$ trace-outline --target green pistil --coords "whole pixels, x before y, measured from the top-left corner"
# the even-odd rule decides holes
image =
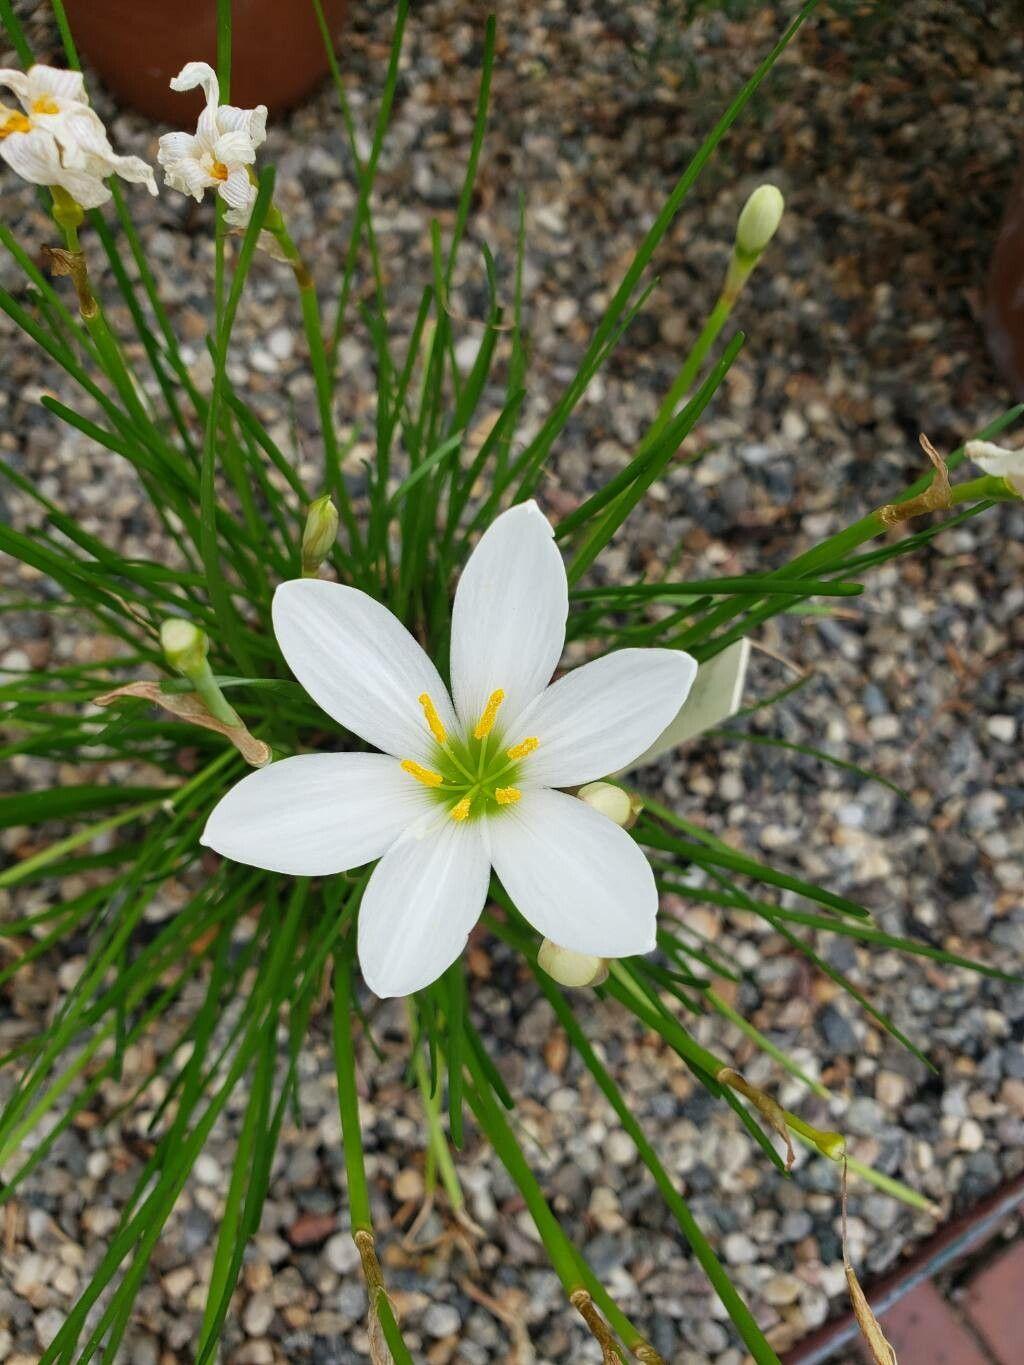
[[[499,788],[516,786],[522,760],[509,760],[506,751],[508,742],[494,729],[489,735],[478,741],[471,733],[465,740],[449,735],[444,745],[435,745],[430,766],[443,777],[442,785],[430,789],[430,794],[449,811],[466,798],[470,800],[469,820],[511,809],[498,803],[496,793]]]

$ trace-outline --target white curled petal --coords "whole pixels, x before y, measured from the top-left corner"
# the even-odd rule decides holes
[[[185,92],[200,87],[205,94],[206,102],[197,122],[197,133],[212,144],[219,134],[218,121],[219,84],[216,73],[207,62],[190,62],[185,65],[176,77],[172,78],[170,85],[174,91]]]
[[[249,773],[220,800],[208,820],[200,842],[234,861],[289,875],[314,876],[341,873],[380,857],[407,828],[433,806],[426,789],[402,771],[397,761],[384,755],[316,753],[290,757]]]
[[[197,156],[196,140],[193,135],[182,131],[176,131],[162,135],[159,139],[157,157],[158,163],[164,168],[173,168],[175,163],[187,158],[193,158]]]
[[[88,105],[88,96],[85,89],[84,78],[80,72],[37,64],[27,72],[27,82],[28,94],[32,101],[48,97],[61,101],[69,101]]]
[[[144,184],[151,196],[156,196],[158,192],[153,168],[142,158],[132,155],[114,155],[109,161],[109,173],[115,173],[122,179],[129,183]]]
[[[43,114],[33,116],[35,124],[52,132],[62,147],[64,164],[70,166],[75,164],[74,157],[83,153],[113,158],[114,153],[108,139],[105,127],[96,112],[87,106],[73,105],[59,113],[51,115]]]
[[[10,89],[27,108],[30,106],[31,100],[29,78],[25,73],[17,69],[7,68],[0,68],[0,87]]]
[[[220,134],[213,146],[213,157],[226,166],[235,167],[247,165],[255,161],[256,154],[251,138],[243,131],[237,130]]]
[[[208,103],[216,106],[219,100],[219,82],[215,71],[207,62],[195,61],[186,64],[177,75],[170,80],[171,89],[182,93],[198,87],[202,87]]]
[[[455,718],[446,689],[434,665],[404,626],[379,602],[355,588],[319,580],[299,579],[283,583],[276,589],[272,612],[275,635],[290,669],[311,697],[337,722],[381,750],[429,764],[433,742],[417,698],[425,692],[430,695],[447,730],[455,729]]]
[[[244,109],[230,105],[220,105],[217,112],[218,127],[221,133],[228,133],[238,131],[244,132],[250,139],[254,147],[258,147],[265,141],[268,110],[266,106],[260,105],[252,109]]]
[[[547,689],[518,719],[506,736],[512,744],[530,735],[539,738],[539,747],[523,763],[522,778],[530,783],[556,787],[574,786],[617,772],[642,754],[673,720],[685,700],[698,670],[695,659],[681,651],[651,648],[618,650],[570,672]]]
[[[460,824],[442,816],[423,831],[414,829],[400,837],[384,855],[371,877],[363,897],[358,921],[358,954],[363,975],[369,988],[380,997],[405,996],[432,983],[459,957],[485,903],[491,869],[482,820]]]
[[[577,952],[613,958],[645,953],[654,949],[658,898],[653,873],[643,852],[626,831],[582,801],[560,792],[541,789],[524,791],[520,801],[487,822],[493,865],[508,895],[531,925],[553,942]]]
[[[191,195],[198,201],[202,201],[205,189],[217,184],[199,161],[192,157],[185,157],[165,169],[165,180],[168,185],[183,193]]]
[[[256,190],[249,179],[247,171],[239,169],[231,172],[226,180],[218,183],[218,193],[228,206],[225,219],[230,225],[243,228],[248,225],[256,197]]]
[[[469,558],[456,590],[452,614],[451,669],[453,697],[459,716],[467,727],[475,723],[493,692],[501,688],[507,695],[500,714],[502,723],[510,722],[550,681],[563,648],[568,607],[566,572],[550,524],[533,501],[515,506],[497,518],[486,531]]]
[[[105,184],[103,177],[107,172],[103,171],[95,173],[88,165],[82,169],[62,169],[59,179],[55,182],[67,191],[73,200],[86,209],[97,207],[109,201],[112,194]]]

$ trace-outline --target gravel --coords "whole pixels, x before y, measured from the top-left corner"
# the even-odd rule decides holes
[[[716,295],[738,206],[760,179],[775,178],[787,194],[787,218],[735,315],[748,342],[692,443],[705,457],[656,484],[598,570],[613,580],[677,560],[687,576],[760,571],[886,498],[920,469],[919,430],[947,450],[1009,405],[979,331],[985,264],[1014,172],[1022,116],[1022,35],[1012,5],[920,2],[864,17],[855,6],[815,17],[699,183],[656,259],[660,284],[556,447],[541,497],[565,509],[621,467]],[[811,683],[753,722],[764,733],[873,767],[910,798],[807,756],[738,741],[704,740],[648,776],[653,789],[735,845],[868,904],[882,928],[1012,968],[1024,949],[1024,779],[1018,746],[1024,712],[1024,508],[1005,506],[939,537],[924,555],[874,572],[867,595],[830,617],[791,616],[761,632],[749,695],[764,698],[805,670]],[[526,288],[533,368],[524,431],[533,431],[561,390],[629,255],[704,132],[793,6],[758,7],[742,19],[707,13],[688,26],[657,0],[619,6],[546,0],[502,15],[489,137],[451,306],[457,319],[480,318],[485,298],[476,242],[490,243],[509,292],[520,189],[527,212]],[[689,923],[752,971],[724,997],[838,1096],[830,1107],[776,1072],[730,1024],[704,1017],[693,1031],[810,1118],[848,1131],[856,1155],[917,1188],[946,1216],[980,1198],[1024,1166],[1024,988],[822,935],[815,948],[929,1054],[932,1074],[780,938],[744,917],[679,905]],[[631,1147],[516,962],[482,938],[471,946],[472,1006],[514,1095],[535,1166],[559,1216],[618,1300],[670,1361],[739,1365],[743,1353]],[[387,1053],[363,1072],[363,1120],[385,1271],[413,1355],[433,1363],[594,1360],[511,1181],[470,1133],[458,1166],[477,1235],[453,1223],[440,1203],[409,1245],[423,1159],[419,1104],[403,1083],[401,1010],[386,1004],[374,1016]],[[835,1174],[801,1152],[790,1182],[774,1173],[730,1112],[710,1102],[679,1062],[606,1003],[581,998],[580,1016],[764,1327],[782,1349],[844,1302]],[[328,1024],[319,1016],[303,1061],[300,1125],[286,1121],[261,1231],[250,1248],[224,1339],[230,1365],[364,1360],[366,1301],[348,1229]],[[144,1152],[149,1113],[131,1108],[107,1125],[70,1127],[6,1212],[0,1251],[0,1357],[34,1362],[100,1259]],[[411,19],[390,142],[380,163],[379,238],[398,328],[408,327],[429,271],[429,217],[451,226],[471,132],[482,24],[456,0],[436,0]],[[56,378],[34,350],[9,347],[0,381],[0,445],[45,491],[105,538],[143,554],[157,536],[123,467],[45,415],[36,399]],[[197,1334],[239,1118],[228,1108],[157,1246],[123,1351],[135,1363],[187,1360]],[[284,269],[261,260],[241,314],[231,372],[287,445],[295,410],[302,477],[316,487],[315,410],[295,300]],[[329,89],[271,132],[282,207],[326,294],[355,197]],[[212,261],[207,212],[129,191],[151,262],[199,362]],[[851,1188],[850,1248],[866,1279],[893,1267],[936,1222],[855,1184]],[[390,6],[357,4],[344,56],[358,127],[371,129],[390,32]],[[57,1005],[82,964],[43,958],[4,987],[0,1048],[11,1046]],[[103,655],[85,631],[0,616],[0,661],[6,668]],[[372,351],[359,334],[344,342],[341,422],[357,471],[372,413]],[[49,236],[35,198],[4,170],[5,219],[31,251]],[[155,131],[130,114],[112,122],[118,147],[153,157]],[[127,1096],[152,1054],[131,1049],[120,1085],[104,1087],[97,1117]],[[60,766],[12,761],[14,778],[41,786],[63,779]],[[37,511],[9,492],[6,515],[18,526],[36,524]],[[460,359],[470,362],[481,328],[460,320]],[[7,567],[13,591],[45,591],[32,575]],[[47,22],[33,7],[32,37],[52,52]]]

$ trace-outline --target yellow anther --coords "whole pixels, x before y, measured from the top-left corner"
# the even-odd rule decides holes
[[[446,731],[434,704],[428,693],[424,693],[419,696],[418,700],[423,710],[427,724],[434,738],[442,746],[446,740]]]
[[[522,794],[520,790],[512,785],[495,789],[495,798],[499,806],[511,805],[520,801]]]
[[[505,692],[501,689],[497,689],[490,696],[478,723],[473,732],[475,739],[480,740],[489,735],[494,725],[498,710],[505,698]]]
[[[536,737],[527,737],[519,743],[513,746],[506,751],[507,757],[514,760],[517,760],[525,757],[537,749],[539,745],[539,739]]]
[[[31,128],[30,119],[20,112],[0,109],[0,139],[12,134],[29,132]]]
[[[401,768],[427,787],[435,788],[443,784],[443,776],[427,768],[412,760],[406,759],[401,762]]]
[[[469,816],[471,804],[471,798],[467,796],[461,799],[451,810],[450,814],[452,819],[458,822],[465,821]]]
[[[209,172],[212,178],[218,181],[223,182],[228,180],[230,172],[228,167],[223,163],[217,160],[213,160]]]
[[[32,104],[32,113],[40,115],[55,115],[60,113],[60,109],[59,105],[55,99],[47,94],[36,99]]]

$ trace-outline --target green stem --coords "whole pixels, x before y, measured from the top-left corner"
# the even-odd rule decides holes
[[[272,204],[266,219],[266,228],[274,237],[295,275],[316,390],[321,429],[324,443],[326,483],[333,492],[349,538],[350,550],[354,556],[360,556],[363,548],[362,537],[353,512],[341,469],[341,458],[333,411],[332,373],[327,354],[319,305],[314,280],[287,228],[279,209]]]
[[[333,1024],[335,1059],[338,1072],[338,1098],[353,1236],[360,1231],[372,1235],[373,1229],[360,1126],[351,1023],[352,1008],[351,963],[342,952],[335,959]]]
[[[701,332],[686,358],[644,439],[644,445],[651,445],[674,417],[679,404],[689,391],[713,345],[730,315],[739,292],[723,290],[707,319]]]
[[[734,1009],[711,988],[706,986],[702,993],[711,1005],[757,1045],[760,1050],[770,1056],[792,1075],[803,1083],[815,1094],[826,1101],[833,1098],[830,1091],[820,1082],[814,1079],[799,1067],[785,1052],[774,1044],[742,1015]]]
[[[431,1089],[430,1077],[422,1047],[417,1042],[414,1046],[413,1059],[414,1069],[422,1100],[429,1138],[429,1152],[434,1160],[452,1210],[457,1213],[464,1205],[465,1200],[440,1118],[440,1101],[437,1091]],[[406,997],[406,1009],[411,1038],[415,1039],[417,1035],[416,1021],[411,998]]]

